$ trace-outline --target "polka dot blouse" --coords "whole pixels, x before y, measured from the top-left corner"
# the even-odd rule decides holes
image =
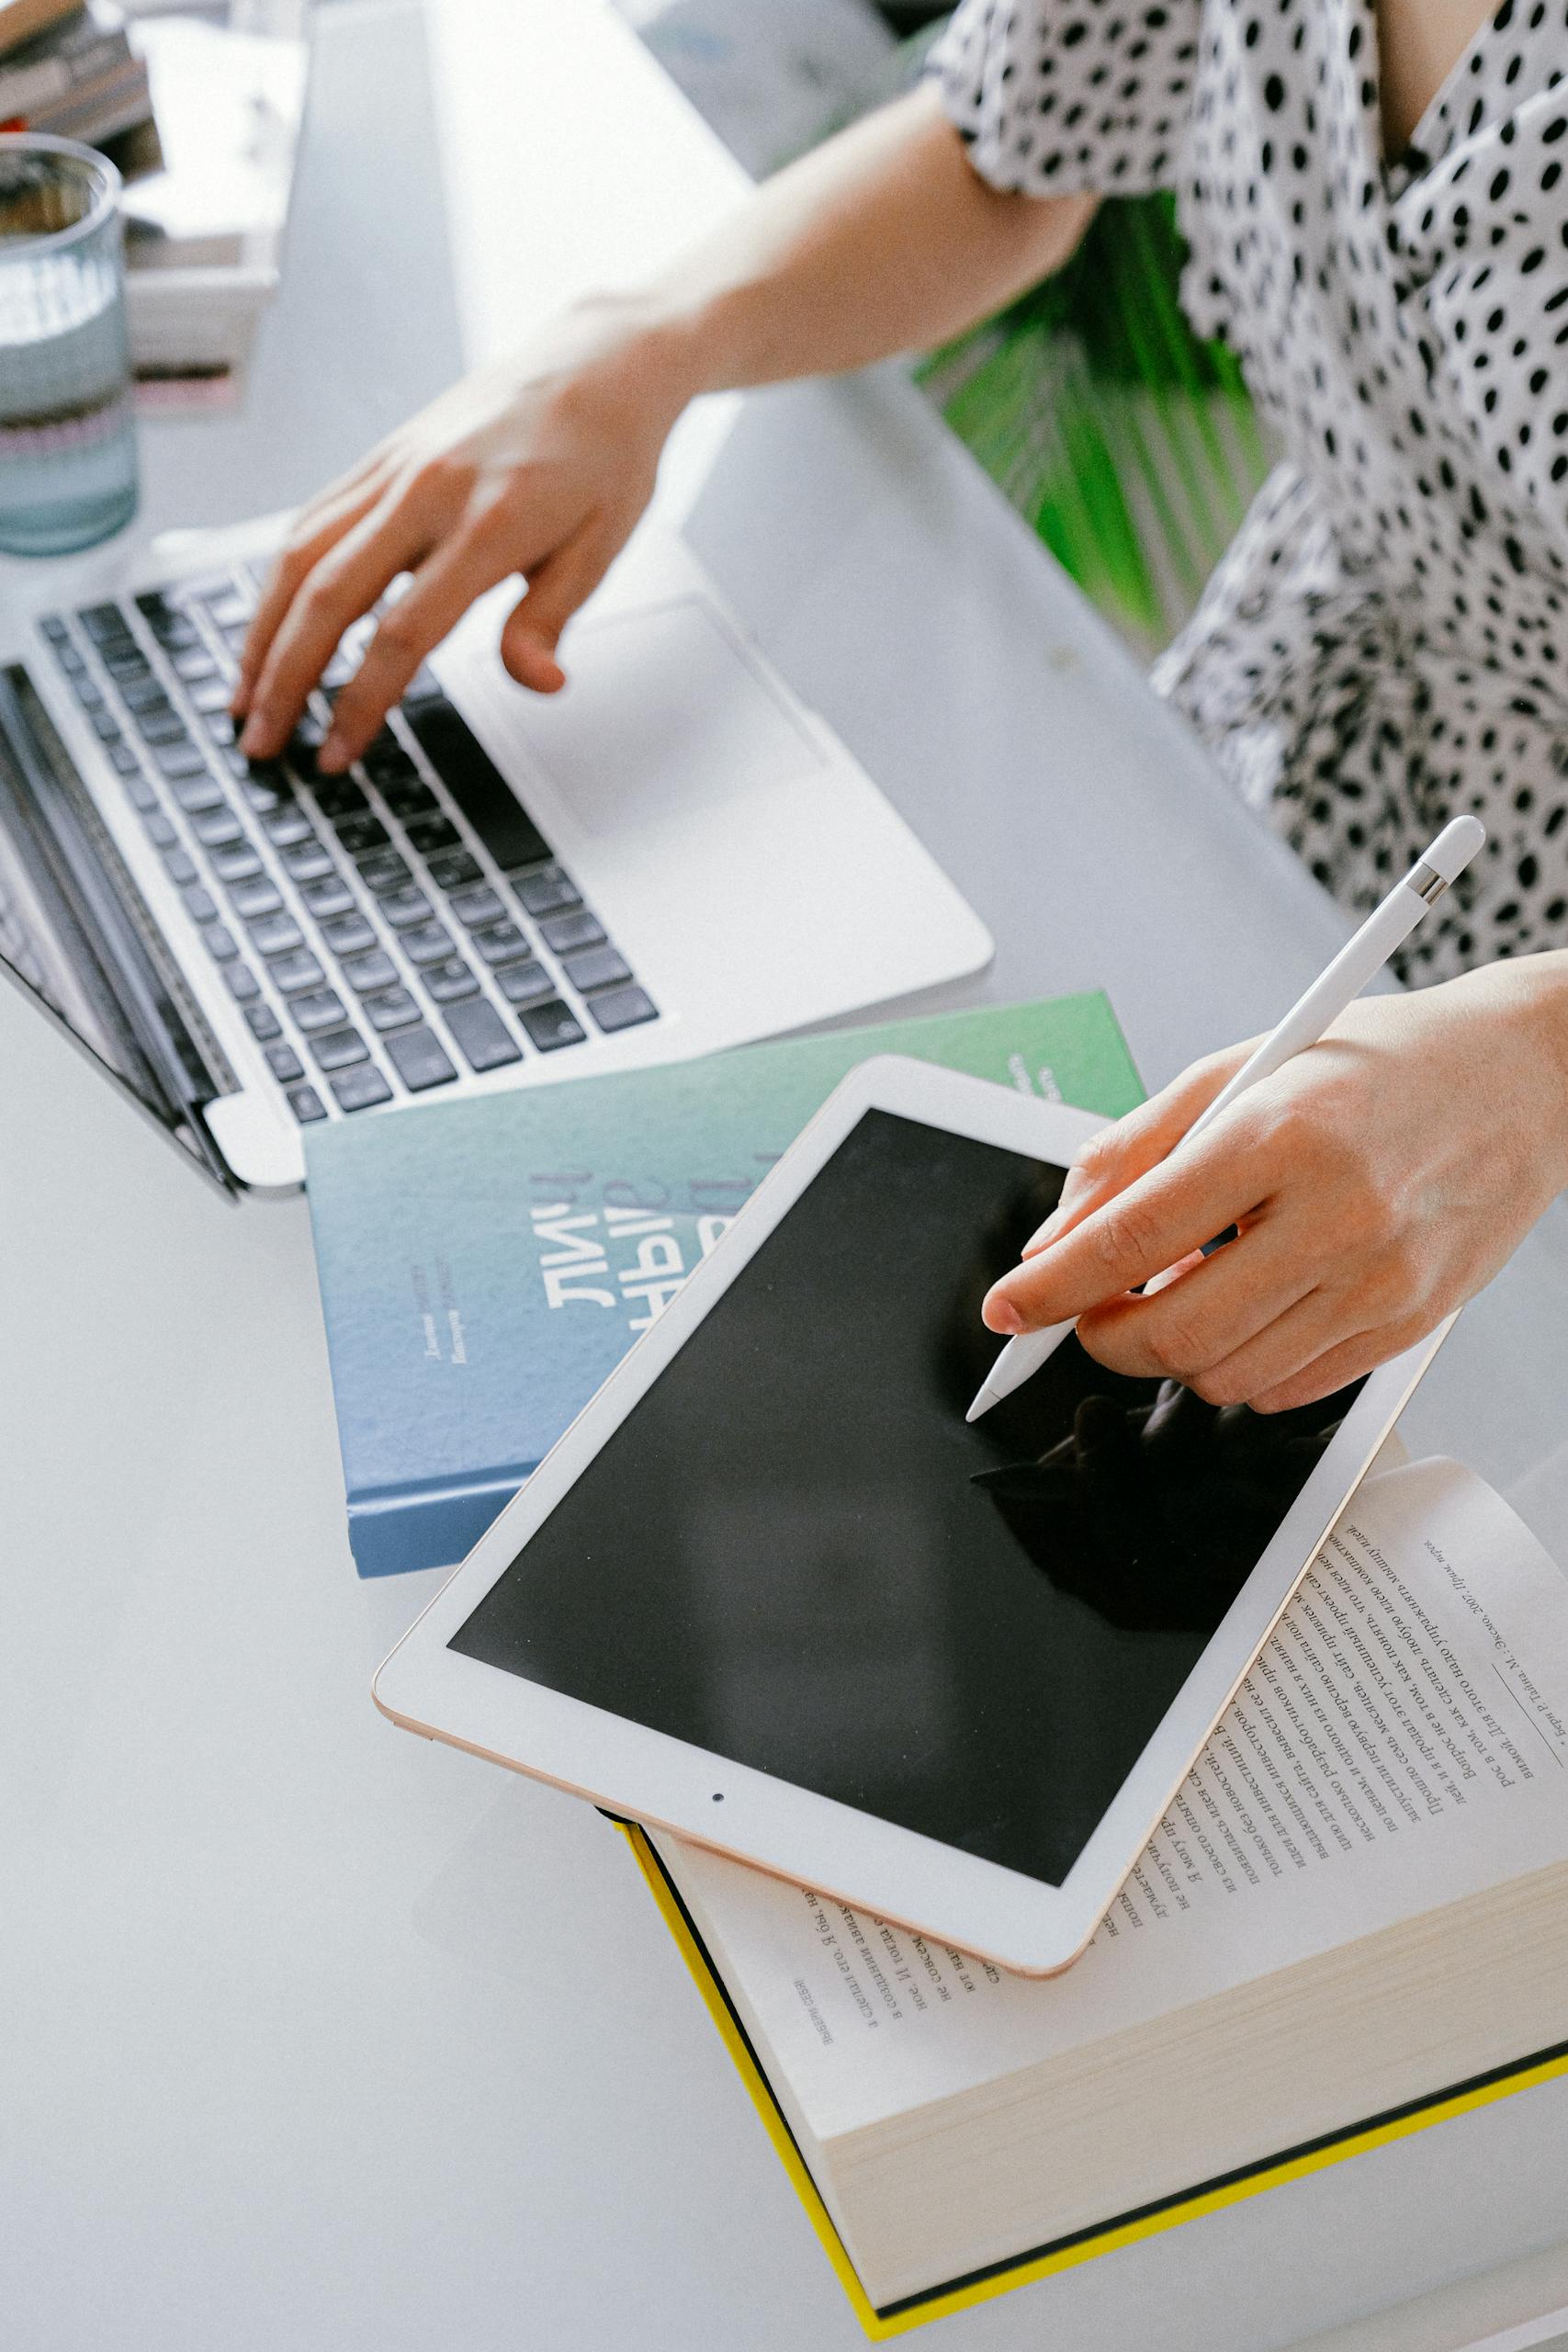
[[[1566,0],[1504,0],[1438,93],[1398,164],[1382,161],[1374,0],[964,0],[933,58],[947,107],[982,175],[998,187],[1039,194],[1175,189],[1190,253],[1183,301],[1200,334],[1225,335],[1285,450],[1184,631],[1154,673],[1249,802],[1265,811],[1348,908],[1369,909],[1449,816],[1472,808],[1489,828],[1488,853],[1415,946],[1406,977],[1444,977],[1495,956],[1568,944],[1568,87]]]

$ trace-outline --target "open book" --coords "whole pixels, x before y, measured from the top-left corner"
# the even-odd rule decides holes
[[[1057,1979],[1028,1982],[662,1834],[650,1840],[728,1998],[871,2305],[882,2312],[1150,2209],[1568,2043],[1568,1584],[1509,1507],[1457,1463],[1436,1459],[1374,1470],[1352,1500],[1083,1960]]]

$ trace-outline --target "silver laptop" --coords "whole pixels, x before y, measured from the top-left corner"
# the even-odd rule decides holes
[[[495,649],[511,587],[479,604],[421,673],[363,761],[345,777],[318,777],[312,758],[370,624],[344,641],[284,758],[249,764],[236,750],[228,708],[235,667],[276,526],[216,539],[197,572],[104,578],[96,594],[40,616],[0,659],[0,964],[221,1182],[233,1189],[286,1189],[301,1182],[310,1125],[706,1052],[919,990],[978,969],[992,953],[985,928],[835,737],[784,684],[681,541],[640,532],[567,638],[568,690],[546,701],[512,683]]]

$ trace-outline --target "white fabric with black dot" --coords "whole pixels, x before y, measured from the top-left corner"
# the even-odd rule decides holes
[[[1188,715],[1225,771],[1350,909],[1369,909],[1447,818],[1472,808],[1488,826],[1489,854],[1452,894],[1445,922],[1422,927],[1406,974],[1443,977],[1495,956],[1568,945],[1568,0],[1505,0],[1446,80],[1397,165],[1382,162],[1374,0],[964,0],[932,58],[948,110],[989,183],[1034,194],[1176,190],[1190,254],[1183,300],[1200,333],[1226,335],[1285,450],[1186,629],[1156,666],[1156,684]]]

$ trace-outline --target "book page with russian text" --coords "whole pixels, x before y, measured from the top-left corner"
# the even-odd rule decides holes
[[[1082,1960],[1053,1980],[1024,1980],[835,1901],[661,1836],[657,1841],[732,1987],[744,1994],[813,2129],[825,2138],[1010,2073],[1568,1857],[1568,1583],[1508,1505],[1458,1463],[1433,1459],[1371,1474],[1343,1515]]]

